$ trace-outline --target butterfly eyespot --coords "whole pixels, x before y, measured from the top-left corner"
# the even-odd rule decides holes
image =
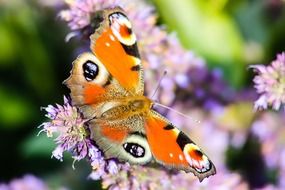
[[[98,65],[93,62],[89,60],[90,61],[86,61],[83,65],[82,68],[83,66],[83,74],[85,78],[88,82],[94,80],[97,76],[99,72],[99,70]]]
[[[122,13],[118,12],[109,15],[109,23],[111,27],[113,33],[118,40],[124,45],[131,46],[135,44],[136,42],[136,38],[132,30],[132,26],[127,16]]]
[[[120,32],[122,35],[127,37],[131,35],[132,33],[132,29],[128,27],[125,25],[124,25],[120,27]]]
[[[195,151],[194,149],[194,153],[197,158],[200,158],[198,157],[202,158],[203,154],[201,151],[196,149]]]
[[[144,157],[145,153],[145,149],[141,146],[135,143],[125,143],[123,146],[126,151],[133,156],[133,157],[138,158]]]

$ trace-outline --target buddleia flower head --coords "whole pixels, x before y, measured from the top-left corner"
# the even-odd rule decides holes
[[[104,175],[108,173],[114,174],[118,171],[118,167],[114,161],[105,159],[103,154],[96,145],[94,141],[89,137],[89,131],[87,123],[88,120],[84,119],[83,116],[79,110],[71,104],[71,100],[65,97],[64,98],[64,104],[62,105],[56,104],[56,106],[49,105],[43,109],[47,112],[46,116],[50,121],[43,123],[40,127],[42,128],[41,132],[45,132],[48,137],[52,137],[56,136],[54,139],[57,145],[57,146],[52,153],[52,156],[62,161],[63,159],[63,153],[66,151],[72,153],[74,160],[77,161],[81,160],[85,158],[90,161],[90,164],[93,170],[91,177],[95,179],[100,179]]]
[[[270,106],[275,110],[279,110],[281,106],[283,106],[285,102],[285,54],[284,52],[282,53],[277,55],[277,57],[271,64],[267,66],[261,65],[253,65],[251,66],[257,74],[254,78],[253,81],[258,94],[260,95],[258,99],[255,102],[255,109],[266,109]]]
[[[26,174],[26,175],[20,178],[17,178],[12,180],[8,183],[0,183],[0,190],[51,190],[44,181],[43,181],[37,177],[30,174]]]

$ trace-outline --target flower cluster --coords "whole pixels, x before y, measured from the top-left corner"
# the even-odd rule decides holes
[[[152,81],[157,81],[161,76],[163,71],[167,71],[167,75],[163,78],[159,92],[155,98],[164,104],[170,105],[175,101],[184,102],[184,95],[194,94],[192,103],[197,99],[203,106],[211,108],[212,105],[227,103],[229,100],[221,96],[219,92],[227,89],[226,85],[222,80],[220,72],[211,72],[207,69],[203,60],[195,56],[193,52],[185,50],[180,44],[177,38],[174,34],[168,35],[162,27],[156,26],[156,16],[154,12],[154,8],[142,0],[131,1],[121,0],[85,0],[81,1],[75,0],[67,3],[70,8],[60,12],[60,15],[63,20],[67,21],[72,31],[82,35],[86,29],[91,24],[92,16],[96,11],[110,7],[119,6],[123,7],[132,23],[134,31],[137,35],[139,47],[145,71],[146,93],[151,95],[154,88]],[[93,171],[90,176],[93,179],[103,179],[103,187],[114,189],[156,189],[162,187],[165,189],[175,189],[173,188],[185,189],[187,183],[192,183],[199,189],[208,184],[199,185],[191,174],[173,174],[161,169],[150,168],[141,166],[130,166],[127,164],[120,164],[112,160],[105,160],[103,156],[94,143],[88,136],[88,128],[85,124],[86,121],[75,107],[72,107],[70,102],[65,97],[65,102],[64,106],[48,106],[45,110],[50,114],[46,114],[52,121],[43,124],[44,131],[49,135],[53,132],[57,132],[60,135],[55,139],[58,145],[53,154],[56,158],[61,159],[63,151],[69,151],[73,153],[75,159],[78,160],[87,157],[91,164]],[[230,175],[222,172],[217,179],[209,179],[208,183],[214,185],[214,184],[221,185],[222,181],[227,181]],[[241,183],[240,177],[236,174],[236,180],[228,185],[234,187]],[[212,99],[208,101],[205,95],[209,93],[204,89],[210,89],[210,92],[214,94]],[[226,139],[227,135],[222,134],[220,131],[211,130],[217,134]],[[210,81],[216,83],[210,88],[204,86]],[[221,149],[217,156],[218,161],[225,149]],[[175,95],[177,89],[182,92],[181,96]],[[219,149],[219,144],[214,144],[213,149]],[[208,129],[202,132],[208,135]],[[173,116],[174,122],[177,117]]]
[[[285,148],[284,150],[285,142],[285,129],[283,124],[285,116],[283,112],[275,112],[275,113],[268,111],[261,114],[254,122],[251,129],[252,133],[257,136],[261,144],[261,152],[264,158],[264,160],[268,168],[272,170],[277,170],[278,174],[277,180],[278,188],[283,189],[285,188]],[[250,66],[259,74],[254,77],[253,81],[258,94],[261,96],[255,101],[255,110],[260,109],[266,109],[270,106],[275,110],[279,110],[281,107],[284,108],[285,98],[285,52],[281,52],[283,53],[277,54],[276,60],[273,60],[271,64],[267,66],[261,65],[256,65]]]
[[[193,52],[184,49],[174,34],[169,35],[163,27],[156,25],[156,16],[154,7],[148,4],[143,0],[67,0],[66,4],[68,8],[59,13],[60,17],[67,22],[73,34],[85,36],[91,24],[93,14],[101,9],[119,6],[123,7],[133,25],[133,29],[136,34],[145,72],[146,94],[151,96],[155,86],[152,81],[158,81],[161,77],[163,72],[168,71],[161,83],[159,91],[154,98],[160,102],[195,118],[203,122],[197,127],[189,128],[189,118],[181,118],[174,112],[165,112],[170,120],[182,128],[186,133],[190,133],[191,138],[205,150],[217,167],[218,174],[207,179],[200,184],[193,175],[180,172],[172,173],[162,168],[154,168],[143,166],[130,165],[126,163],[119,163],[115,160],[106,160],[94,141],[89,136],[88,122],[76,107],[72,106],[72,101],[64,97],[64,105],[49,106],[44,108],[50,121],[42,124],[42,131],[46,132],[48,137],[56,136],[55,141],[57,146],[51,155],[62,161],[64,151],[72,152],[74,160],[87,159],[93,170],[89,177],[96,180],[101,179],[103,188],[116,189],[186,189],[190,186],[194,189],[251,189],[250,185],[243,181],[241,175],[227,170],[225,154],[231,143],[241,148],[248,134],[252,133],[259,137],[262,145],[262,153],[268,167],[280,167],[280,177],[277,185],[284,188],[285,165],[283,159],[285,155],[283,137],[284,129],[277,125],[285,122],[275,120],[278,124],[272,126],[272,117],[263,116],[256,119],[248,103],[252,98],[252,90],[239,93],[235,93],[224,81],[220,70],[209,70],[202,59],[195,56]],[[255,102],[255,109],[266,109],[269,105],[278,110],[285,101],[285,52],[277,56],[277,59],[269,66],[256,65],[251,67],[259,74],[254,78],[255,87],[260,95],[259,99]],[[274,189],[278,186],[268,185],[262,189]],[[193,122],[193,126],[198,124]]]
[[[53,137],[54,132],[58,135],[55,140],[57,145],[58,145],[53,152],[53,156],[58,159],[62,160],[64,150],[65,151],[69,151],[73,152],[75,160],[80,160],[86,157],[89,152],[92,152],[93,147],[92,143],[85,138],[87,134],[84,124],[86,122],[80,113],[77,108],[72,106],[70,100],[64,96],[64,105],[62,106],[57,104],[56,106],[49,105],[47,108],[41,108],[47,111],[46,117],[47,117],[52,121],[43,123],[40,127],[44,128],[40,131],[46,132],[48,137]]]
[[[281,189],[285,189],[285,133],[285,129],[283,125],[279,125],[285,122],[284,114],[280,116],[279,114],[271,112],[266,112],[261,114],[257,120],[253,124],[251,130],[254,135],[256,135],[261,143],[261,152],[264,158],[264,160],[267,166],[268,167],[273,170],[276,169],[279,173],[278,184]]]
[[[117,176],[109,176],[104,179],[102,183],[104,188],[115,189],[130,190],[145,189],[157,189],[180,190],[187,190],[191,185],[191,189],[196,190],[200,190],[209,188],[214,189],[224,189],[243,190],[247,190],[249,189],[246,183],[242,180],[240,176],[236,174],[231,174],[228,172],[220,170],[222,171],[212,178],[208,179],[203,183],[201,183],[192,175],[181,172],[174,174],[170,174],[163,170],[162,170],[140,166],[134,166],[129,170],[121,170]]]
[[[260,96],[256,101],[255,104],[255,109],[266,109],[269,107],[267,106],[272,106],[273,109],[278,110],[285,102],[285,54],[284,52],[282,53],[277,55],[277,59],[273,61],[272,62],[269,66],[259,65],[252,65],[251,68],[253,68],[258,74],[254,79],[255,87]]]
[[[10,182],[8,184],[0,183],[0,190],[48,190],[52,189],[50,188],[40,179],[32,175],[26,175],[21,178],[17,179],[14,179]],[[62,190],[64,190],[63,187]]]
[[[70,99],[64,97],[64,105],[60,105],[58,104],[55,106],[50,105],[43,109],[47,112],[46,116],[51,120],[44,123],[39,127],[44,128],[40,131],[46,133],[48,137],[53,137],[54,134],[58,135],[55,139],[57,146],[53,152],[52,151],[52,156],[59,160],[63,161],[63,152],[66,151],[71,152],[75,161],[79,161],[85,158],[89,160],[94,171],[89,176],[94,179],[98,179],[107,173],[106,172],[114,174],[118,171],[118,166],[111,160],[105,160],[105,159],[102,153],[93,141],[89,137],[88,131],[88,127],[86,124],[87,120],[83,118],[83,116],[77,108],[71,105]]]

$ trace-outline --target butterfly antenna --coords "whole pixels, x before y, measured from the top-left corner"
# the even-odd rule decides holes
[[[198,124],[202,123],[200,121],[193,118],[187,115],[172,108],[164,105],[157,102],[154,102],[154,105],[158,105],[159,106],[167,109],[176,113],[177,114],[182,116],[188,119],[193,121]]]
[[[158,84],[157,82],[157,86],[154,91],[151,97],[151,99],[154,97],[161,85],[161,83],[163,79],[167,74],[167,73],[166,69],[163,74],[160,78]]]

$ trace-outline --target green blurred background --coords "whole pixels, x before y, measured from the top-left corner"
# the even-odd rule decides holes
[[[68,93],[67,88],[61,82],[68,77],[71,66],[71,62],[76,56],[75,50],[80,45],[73,41],[65,43],[64,39],[69,30],[65,23],[59,20],[56,8],[42,5],[39,1],[0,0],[0,137],[1,143],[0,147],[1,153],[0,159],[1,167],[0,181],[8,181],[13,178],[29,173],[52,179],[53,182],[76,189],[83,188],[80,180],[84,181],[91,169],[83,162],[76,164],[77,172],[82,172],[82,179],[77,178],[71,168],[72,160],[67,156],[64,163],[50,158],[54,143],[43,135],[37,137],[38,127],[45,120],[44,112],[40,111],[40,107],[53,103],[62,103],[62,95]],[[220,67],[224,70],[226,80],[235,88],[243,88],[251,85],[252,73],[246,69],[249,64],[266,63],[275,58],[276,53],[285,49],[285,5],[283,0],[241,0],[237,1],[221,0],[153,0],[152,3],[156,6],[159,13],[159,23],[166,25],[169,31],[176,31],[183,45],[192,50],[200,56],[206,59],[210,68]],[[88,181],[87,186],[93,186],[98,183]]]

